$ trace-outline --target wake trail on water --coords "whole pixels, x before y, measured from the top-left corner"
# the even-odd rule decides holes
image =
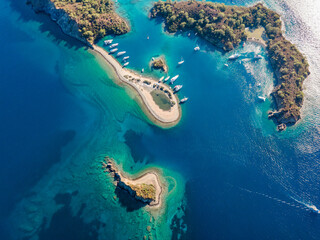
[[[241,190],[250,193],[254,194],[259,195],[272,200],[286,205],[292,207],[303,210],[308,211],[313,211],[311,212],[318,211],[319,211],[316,207],[315,205],[305,203],[296,199],[291,196],[288,196],[297,203],[294,203],[285,201],[275,197],[262,193],[254,191],[252,191],[248,189],[240,187],[237,187]],[[300,204],[295,204],[298,203]]]

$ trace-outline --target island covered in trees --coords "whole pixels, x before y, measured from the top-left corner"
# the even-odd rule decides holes
[[[36,11],[42,11],[51,15],[51,18],[57,22],[65,33],[78,39],[90,45],[94,44],[96,40],[111,34],[118,35],[126,33],[129,31],[129,27],[126,21],[114,12],[114,4],[112,0],[27,0],[28,3],[31,3]]]
[[[155,3],[150,13],[152,18],[159,17],[163,18],[168,32],[173,33],[180,31],[193,31],[206,40],[214,45],[227,51],[233,50],[237,46],[243,41],[247,40],[246,28],[253,28],[264,27],[267,38],[267,50],[271,64],[275,72],[277,78],[277,82],[272,94],[275,100],[277,111],[269,111],[269,117],[274,119],[279,125],[279,129],[283,129],[288,124],[294,124],[301,118],[300,111],[303,101],[302,83],[310,73],[308,63],[306,59],[293,43],[285,39],[281,30],[282,24],[279,14],[269,9],[260,3],[250,7],[234,6],[228,6],[224,4],[209,2],[184,1],[178,2],[169,1],[165,2],[160,1]]]

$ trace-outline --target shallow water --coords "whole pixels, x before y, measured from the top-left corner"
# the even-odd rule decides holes
[[[1,41],[1,77],[0,98],[1,110],[1,154],[2,158],[1,189],[7,196],[1,199],[1,239],[20,239],[26,235],[36,239],[140,239],[145,235],[152,235],[154,239],[273,239],[320,239],[319,218],[301,203],[320,206],[319,129],[319,73],[317,53],[320,45],[318,28],[314,22],[319,14],[312,7],[312,1],[265,1],[268,6],[282,13],[287,35],[308,57],[312,73],[305,83],[306,100],[303,109],[303,120],[280,135],[276,132],[274,124],[267,119],[267,111],[272,103],[269,98],[263,104],[257,100],[257,96],[267,96],[272,89],[274,78],[264,50],[257,44],[250,43],[234,51],[248,54],[259,53],[264,57],[261,61],[253,62],[246,58],[229,64],[229,68],[223,67],[231,53],[221,52],[193,35],[168,35],[164,32],[160,22],[146,18],[152,1],[138,1],[118,0],[117,11],[130,20],[132,32],[115,38],[120,50],[125,50],[130,56],[130,68],[139,71],[145,67],[145,73],[157,77],[163,76],[160,72],[149,70],[148,63],[153,56],[164,55],[169,66],[169,75],[181,75],[175,84],[184,84],[178,95],[190,97],[188,103],[183,105],[183,116],[179,125],[166,131],[150,124],[131,93],[115,83],[108,67],[103,67],[96,58],[80,45],[60,32],[56,25],[48,20],[47,16],[34,14],[30,7],[20,3],[1,0],[1,26],[5,33]],[[124,170],[134,174],[147,166],[156,166],[163,169],[170,191],[165,210],[154,217],[121,192],[116,191],[110,180],[101,169],[101,162],[105,155],[110,155],[123,165]],[[223,1],[228,4],[249,4],[253,2],[240,1]],[[200,45],[201,52],[194,53],[193,47]],[[183,65],[176,66],[181,57],[186,61]],[[70,230],[85,229],[70,236]],[[147,232],[147,226],[152,226],[151,233]]]

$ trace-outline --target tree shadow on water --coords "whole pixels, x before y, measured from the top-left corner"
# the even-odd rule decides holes
[[[137,210],[147,205],[147,204],[137,200],[133,197],[125,190],[118,187],[116,187],[115,192],[121,206],[126,208],[127,213],[128,212],[132,212]]]
[[[52,20],[51,20],[50,16],[44,13],[37,13],[32,9],[32,5],[25,2],[27,1],[21,1],[11,0],[10,5],[13,10],[19,13],[19,20],[24,22],[28,22],[33,21],[40,23],[39,30],[43,33],[48,33],[49,37],[52,37],[54,42],[58,44],[64,43],[64,46],[68,48],[73,48],[78,49],[83,47],[88,48],[85,44],[78,40],[72,37],[67,35],[63,32],[58,24]]]
[[[86,223],[82,220],[81,216],[83,211],[86,206],[87,205],[83,204],[77,214],[73,215],[71,207],[71,200],[73,196],[77,194],[77,192],[71,193],[57,194],[54,199],[57,204],[61,204],[64,206],[54,213],[49,225],[46,229],[47,219],[44,219],[39,234],[39,240],[56,240],[60,239],[77,240],[93,240],[98,239],[98,230],[101,224],[99,221],[94,221],[90,223]]]

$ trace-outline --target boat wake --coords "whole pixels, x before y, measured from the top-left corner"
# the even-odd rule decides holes
[[[288,206],[303,210],[308,211],[309,211],[320,214],[320,210],[314,205],[312,204],[308,204],[298,200],[290,196],[291,199],[295,201],[296,202],[288,202],[275,197],[270,196],[266,194],[254,191],[249,190],[249,189],[238,187],[241,190],[250,193],[254,194],[259,195],[277,202],[280,203],[284,204]]]

